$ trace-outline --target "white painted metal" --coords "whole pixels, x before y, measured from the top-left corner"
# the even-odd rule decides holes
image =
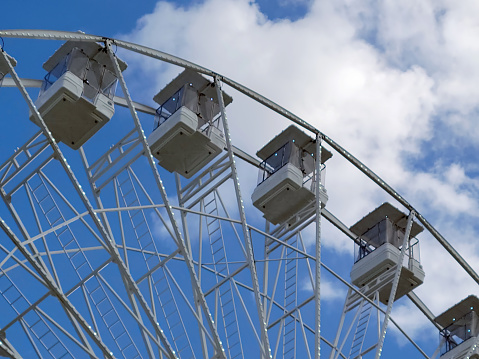
[[[256,267],[254,260],[253,246],[252,243],[250,233],[247,226],[244,202],[243,201],[240,190],[240,186],[232,148],[231,134],[230,133],[225,111],[225,103],[221,89],[221,84],[219,78],[215,76],[214,78],[217,95],[219,102],[224,131],[225,131],[226,142],[231,168],[233,182],[236,195],[236,201],[240,215],[244,241],[246,252],[246,260],[250,271],[258,317],[261,330],[261,341],[260,345],[261,349],[261,357],[266,358],[271,357],[271,352],[268,333],[267,332],[265,318],[265,314],[261,297],[260,289]]]
[[[319,192],[324,191],[321,181],[321,173],[320,175],[322,159],[322,139],[319,134],[316,134],[316,149],[315,154],[316,159],[315,164],[316,164],[315,171],[316,178],[315,179],[315,188],[316,200],[315,204],[316,210],[316,228],[315,255],[316,259],[315,268],[315,286],[314,284],[315,299],[315,358],[319,359],[321,354],[320,349],[320,329],[321,323],[320,318],[321,303],[320,296],[321,274],[321,213],[323,205],[321,196]]]
[[[79,33],[35,30],[0,31],[4,37],[66,40],[107,47],[107,55],[120,82],[124,98],[114,96],[114,103],[129,108],[134,127],[120,127],[120,121],[116,122],[120,135],[114,140],[107,133],[97,132],[91,142],[116,143],[110,148],[98,152],[89,140],[80,151],[87,175],[75,168],[75,157],[65,156],[26,93],[25,86],[38,87],[38,80],[20,80],[10,67],[4,85],[14,85],[20,89],[41,132],[19,148],[0,168],[0,183],[4,200],[14,219],[11,226],[22,235],[23,242],[7,227],[2,225],[3,232],[13,241],[13,247],[0,246],[0,280],[9,278],[28,305],[15,313],[0,329],[0,338],[22,332],[28,347],[39,357],[54,356],[33,332],[27,315],[37,314],[49,327],[48,333],[57,336],[67,351],[89,357],[137,357],[118,346],[133,337],[140,357],[181,358],[195,357],[234,358],[282,356],[316,358],[341,344],[324,337],[320,295],[321,269],[327,272],[348,289],[357,302],[370,307],[370,316],[381,313],[396,323],[377,298],[366,295],[348,283],[321,262],[321,216],[359,244],[365,242],[351,231],[324,207],[325,198],[313,194],[321,192],[320,161],[316,161],[317,180],[311,188],[313,195],[310,205],[292,212],[289,221],[279,220],[277,226],[267,223],[265,231],[258,229],[251,206],[244,201],[239,187],[238,162],[240,158],[255,169],[261,164],[256,158],[233,146],[224,108],[231,100],[221,90],[220,85],[228,85],[314,134],[317,140],[312,149],[319,159],[326,151],[322,145],[328,145],[362,171],[408,210],[414,210],[399,194],[339,145],[308,123],[269,100],[234,81],[195,64],[158,51],[127,42]],[[112,50],[112,45],[189,69],[195,73],[210,76],[215,85],[211,92],[218,102],[224,127],[225,143],[217,145],[217,157],[199,164],[189,178],[176,176],[176,188],[169,179],[169,174],[156,166],[143,123],[153,121],[154,108],[132,101],[121,71],[121,66]],[[421,215],[417,214],[418,219],[477,282],[479,277],[451,246]],[[109,318],[115,311],[124,322],[125,337],[109,338],[116,319]],[[35,178],[42,178],[51,192],[44,202],[37,195],[42,188],[27,190]],[[314,254],[303,242],[301,233],[315,222]],[[17,272],[28,277],[31,285],[44,288],[36,297],[18,283]],[[70,232],[74,247],[55,245],[52,240]],[[434,316],[413,292],[408,295],[430,320]],[[86,271],[76,278],[67,278],[67,271],[59,264],[63,260],[75,271]],[[300,291],[300,272],[314,290],[306,296]],[[0,354],[19,357],[5,339],[6,347],[0,347]],[[423,357],[428,355],[399,327],[399,329]],[[63,310],[53,310],[47,305],[55,299]],[[101,302],[114,310],[108,314],[98,307]],[[56,199],[56,207],[45,206],[50,197]],[[23,299],[13,298],[10,311]],[[363,347],[359,351],[371,353],[375,347]],[[92,283],[97,283],[104,289],[92,290]],[[90,297],[101,292],[102,301]],[[137,110],[148,116],[140,120]],[[8,296],[8,291],[0,289],[1,296]],[[178,198],[178,205],[174,205],[174,193]],[[341,350],[336,357],[346,358]],[[362,344],[359,332],[356,341]],[[284,299],[295,297],[293,302]]]

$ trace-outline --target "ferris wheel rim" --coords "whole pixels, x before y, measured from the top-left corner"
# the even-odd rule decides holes
[[[474,270],[433,226],[411,205],[396,191],[366,166],[341,146],[329,137],[308,123],[282,107],[265,97],[253,91],[231,79],[206,68],[172,55],[140,45],[117,39],[80,33],[62,31],[40,30],[0,30],[0,36],[15,38],[43,39],[48,40],[73,40],[93,42],[104,42],[109,40],[119,47],[131,51],[179,66],[191,69],[220,80],[246,95],[261,104],[269,108],[306,129],[318,135],[368,177],[410,211],[414,211],[418,219],[439,242],[466,271],[472,279],[479,283],[479,276]]]

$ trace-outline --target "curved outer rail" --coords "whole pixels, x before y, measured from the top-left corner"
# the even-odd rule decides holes
[[[417,218],[456,261],[471,277],[475,282],[479,284],[479,276],[476,272],[454,248],[412,205],[388,184],[344,148],[310,124],[300,118],[291,112],[265,97],[235,81],[199,65],[172,55],[144,46],[121,40],[75,32],[47,30],[0,30],[0,36],[6,37],[55,40],[61,40],[65,41],[72,40],[94,42],[103,42],[108,39],[112,40],[114,44],[122,48],[153,58],[185,68],[191,69],[203,74],[214,77],[217,76],[222,81],[240,92],[297,124],[302,127],[318,135],[333,148],[380,187],[410,211],[415,211]]]

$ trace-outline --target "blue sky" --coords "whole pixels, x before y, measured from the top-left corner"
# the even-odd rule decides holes
[[[479,190],[477,155],[479,132],[477,117],[479,106],[478,29],[478,7],[472,0],[457,4],[453,1],[358,1],[280,0],[276,1],[216,0],[167,2],[145,1],[88,1],[57,4],[33,1],[24,2],[8,0],[3,6],[2,29],[45,29],[75,31],[120,38],[158,49],[192,61],[225,75],[265,95],[311,123],[350,151],[396,189],[432,223],[478,271],[479,260],[478,234]],[[478,294],[477,286],[430,236],[424,233],[421,239],[421,257],[426,273],[426,282],[416,292],[436,315],[440,313],[469,294]],[[327,207],[348,226],[389,198],[336,154],[328,165],[326,184],[330,199]],[[228,112],[234,143],[252,154],[263,144],[288,125],[287,121],[253,103],[233,90],[225,90],[235,98]],[[129,65],[125,75],[135,100],[153,105],[151,96],[178,73],[179,69],[120,52]],[[17,58],[19,76],[41,78],[43,74],[40,65],[59,44],[58,42],[4,39],[6,51]],[[324,224],[324,261],[347,279],[352,261],[352,242],[329,225]],[[437,331],[425,320],[407,316],[414,307],[403,298],[392,313],[412,336],[432,354],[437,338]],[[15,131],[17,124],[9,121],[7,126],[14,134],[1,133],[2,162],[37,129],[29,122],[22,131]],[[392,330],[388,336],[388,358],[420,357]],[[345,296],[345,289],[325,274],[325,307],[331,308]],[[6,89],[0,89],[0,97],[8,98],[12,107],[1,115],[14,118],[22,105]],[[242,170],[242,192],[250,193],[256,184],[256,174]],[[326,333],[335,330],[337,323],[331,318],[332,324],[324,324]],[[168,194],[175,195],[173,185]],[[250,131],[253,122],[256,131]]]
[[[85,32],[110,36],[134,29],[137,21],[140,17],[153,11],[157,2],[149,0],[138,2],[118,2],[108,0],[99,2],[94,1],[72,2],[65,6],[58,6],[53,2],[47,5],[32,1],[21,3],[13,1],[7,1],[4,5],[4,11],[13,15],[4,19],[2,29],[50,29],[70,31],[81,30]],[[295,20],[304,16],[309,6],[307,1],[279,1],[261,0],[256,2],[262,12],[272,19],[288,19]],[[180,0],[171,3],[186,7],[201,3],[201,1],[195,1]],[[28,12],[25,12],[25,7],[28,7]]]

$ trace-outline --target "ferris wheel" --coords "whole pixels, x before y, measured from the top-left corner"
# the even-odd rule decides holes
[[[32,133],[11,148],[1,148],[0,191],[4,206],[0,212],[0,357],[23,358],[303,358],[390,358],[385,340],[389,327],[395,326],[413,349],[414,357],[453,359],[477,357],[479,300],[471,295],[436,318],[413,290],[427,280],[419,255],[420,233],[425,231],[435,238],[478,284],[479,276],[437,230],[396,191],[339,144],[315,127],[263,96],[218,73],[163,52],[121,40],[80,33],[36,30],[0,31],[2,38],[62,41],[61,46],[47,58],[35,59],[45,76],[26,80],[16,69],[23,59],[15,57],[15,48],[3,47],[0,56],[0,104],[10,106],[1,96],[14,91],[22,100],[21,110],[13,114],[20,133]],[[324,182],[327,164],[341,156],[383,190],[390,199],[349,227],[327,209],[328,193]],[[284,117],[291,125],[277,129],[277,136],[259,145],[255,155],[234,145],[226,107],[235,105],[232,92],[238,93]],[[157,107],[133,100],[124,77],[128,70],[117,49],[179,67],[178,75],[151,96]],[[441,334],[434,353],[429,353],[399,326],[391,313],[396,300],[410,300]],[[355,243],[355,261],[347,278],[321,260],[321,223],[331,224],[339,236],[346,236]],[[321,301],[321,274],[329,276],[344,293],[343,302],[330,304]],[[240,171],[260,173],[251,193],[245,193]]]

